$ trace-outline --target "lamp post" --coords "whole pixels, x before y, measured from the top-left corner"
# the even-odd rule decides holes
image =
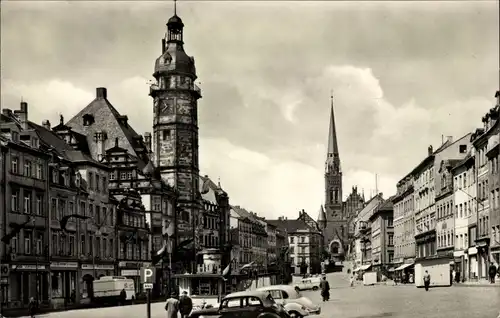
[[[171,236],[168,236],[167,241],[167,250],[169,262],[168,271],[168,276],[167,280],[168,286],[168,293],[167,297],[171,297],[172,293],[171,283],[172,263],[172,258],[173,244],[173,240]]]

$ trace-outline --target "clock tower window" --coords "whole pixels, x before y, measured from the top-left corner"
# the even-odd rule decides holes
[[[162,134],[163,134],[162,138],[163,140],[167,140],[170,139],[171,135],[171,130],[169,129],[165,130],[163,130]]]

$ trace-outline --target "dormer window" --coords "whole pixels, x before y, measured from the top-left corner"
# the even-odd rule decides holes
[[[40,147],[39,146],[39,139],[35,137],[31,138],[31,147],[36,148]]]
[[[84,126],[88,126],[92,125],[95,121],[94,116],[91,114],[85,114],[83,117],[83,124]]]
[[[14,142],[18,142],[19,140],[19,133],[15,131],[12,131],[11,135],[13,143]]]

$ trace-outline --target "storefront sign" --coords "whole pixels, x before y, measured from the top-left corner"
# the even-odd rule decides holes
[[[78,263],[76,262],[52,262],[50,265],[51,269],[75,269],[78,267]]]
[[[114,266],[112,265],[101,265],[95,264],[97,265],[87,264],[82,264],[81,267],[82,270],[95,270],[93,269],[100,270],[114,270]]]
[[[46,266],[44,265],[12,265],[12,269],[15,270],[34,270],[32,271],[39,270],[45,270],[46,268]]]
[[[121,261],[120,263],[119,261],[118,267],[127,267],[132,268],[147,267],[151,265],[151,263],[147,262],[131,262]]]
[[[469,247],[468,253],[469,255],[473,255],[477,254],[477,248],[475,247],[471,247],[470,249]]]
[[[121,270],[121,276],[139,276],[139,270]]]

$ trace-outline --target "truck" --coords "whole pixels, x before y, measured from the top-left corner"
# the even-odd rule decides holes
[[[125,289],[126,295],[126,302],[129,302],[135,299],[135,291],[134,280],[121,276],[104,276],[99,279],[93,281],[93,297],[92,302],[99,304],[106,304],[115,305],[121,302],[120,293]]]

